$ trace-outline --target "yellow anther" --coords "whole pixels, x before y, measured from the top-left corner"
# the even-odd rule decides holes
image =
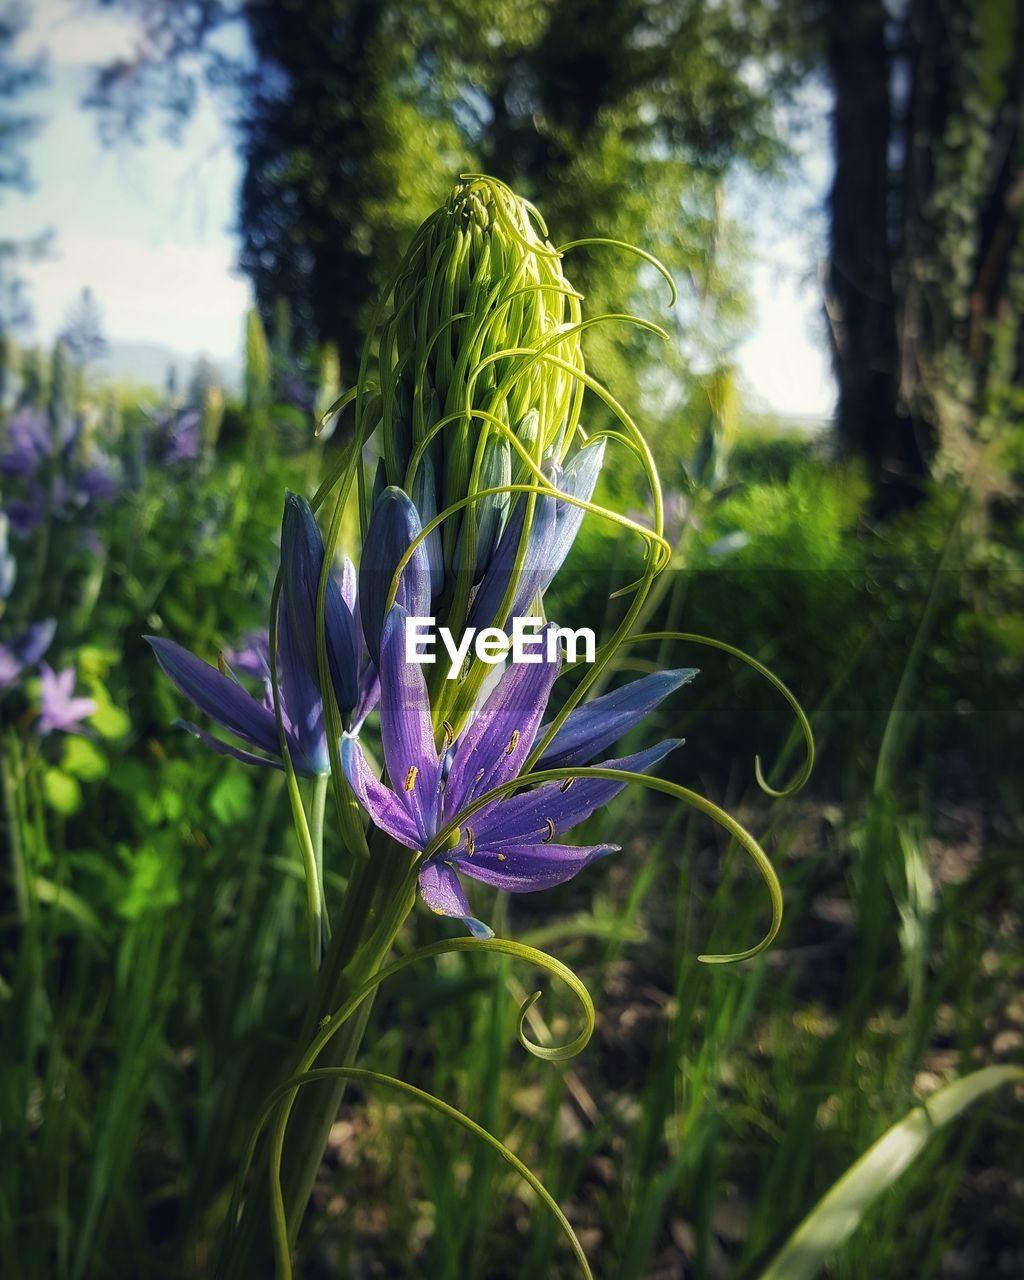
[[[504,862],[507,856],[501,853],[496,854],[498,862]]]
[[[505,754],[510,756],[515,750],[518,744],[520,736],[518,729],[514,729],[508,746],[506,749]]]
[[[475,845],[473,830],[468,825],[465,829],[466,835],[467,855],[473,857]]]
[[[560,792],[567,792],[576,779],[573,777],[568,777],[560,784]]]
[[[404,790],[408,792],[412,791],[419,771],[417,766],[411,766],[407,773],[404,784]]]
[[[453,725],[446,719],[442,721],[443,733],[443,737],[442,754],[446,754],[451,746],[454,739],[454,732]]]
[[[548,831],[547,836],[543,838],[543,842],[546,843],[550,842],[554,838],[555,832],[555,825],[552,819],[549,818],[545,820]]]
[[[223,651],[218,653],[218,669],[222,675],[227,675],[227,665]]]

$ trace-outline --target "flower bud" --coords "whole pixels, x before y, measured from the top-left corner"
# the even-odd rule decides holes
[[[446,202],[420,226],[400,270],[379,331],[370,338],[380,353],[380,406],[370,425],[378,425],[388,483],[421,497],[424,481],[416,476],[428,458],[437,483],[432,510],[441,511],[480,490],[509,483],[513,475],[528,471],[507,436],[512,433],[538,464],[562,443],[578,412],[578,383],[571,371],[584,369],[579,335],[580,301],[562,272],[560,257],[547,240],[545,229],[533,208],[496,180],[470,175],[455,187]],[[510,502],[497,496],[476,503],[471,521],[466,507],[444,522],[441,532],[445,575],[468,570],[476,582],[483,573],[507,519]],[[432,438],[430,430],[450,418]]]

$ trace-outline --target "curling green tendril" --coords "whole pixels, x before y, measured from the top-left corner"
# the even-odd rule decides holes
[[[334,494],[317,601],[317,647],[335,795],[347,841],[366,857],[365,833],[339,763],[340,717],[328,672],[324,631],[326,588],[352,483],[358,487],[360,524],[364,535],[369,512],[360,451],[372,433],[397,421],[399,383],[413,368],[411,448],[401,479],[408,490],[432,440],[455,426],[454,464],[471,474],[471,493],[450,503],[424,527],[394,571],[388,603],[393,603],[403,570],[422,541],[458,511],[466,510],[464,559],[456,576],[456,605],[466,610],[475,556],[476,501],[501,494],[527,495],[526,522],[497,623],[508,614],[524,559],[533,507],[539,495],[565,501],[635,533],[643,540],[645,565],[641,577],[615,594],[633,594],[622,622],[535,746],[520,776],[480,796],[459,815],[460,822],[479,808],[526,785],[585,777],[639,784],[686,803],[720,825],[752,859],[766,883],[771,903],[771,923],[762,941],[741,952],[697,957],[708,964],[746,960],[762,952],[778,934],[783,908],[779,879],[761,845],[741,824],[707,798],[676,783],[630,771],[594,766],[530,771],[565,720],[622,646],[645,640],[678,640],[712,646],[740,659],[765,676],[793,708],[804,737],[807,758],[796,778],[780,791],[767,785],[758,756],[754,773],[762,789],[775,798],[790,795],[805,783],[815,760],[810,723],[788,687],[756,659],[727,643],[681,631],[631,634],[655,578],[673,554],[663,534],[663,504],[658,470],[643,433],[608,389],[583,368],[579,341],[586,328],[608,321],[628,322],[667,338],[662,327],[626,313],[581,318],[580,295],[551,263],[576,246],[603,245],[633,253],[656,269],[671,287],[670,306],[677,302],[675,281],[658,259],[638,247],[602,236],[577,239],[556,248],[538,238],[529,218],[548,236],[541,214],[502,183],[482,175],[464,174],[462,196],[488,195],[495,223],[527,255],[518,262],[508,257],[508,241],[485,239],[472,221],[450,241],[436,239],[440,214],[424,223],[375,306],[354,387],[340,396],[320,418],[316,434],[347,407],[354,406],[355,422],[350,443],[312,499],[314,511]],[[452,951],[492,951],[528,960],[568,983],[586,1014],[584,1030],[566,1046],[541,1046],[525,1035],[525,1020],[539,992],[522,1004],[517,1031],[522,1045],[537,1057],[559,1063],[581,1051],[594,1031],[594,1008],[583,983],[562,962],[525,945],[500,939],[458,938],[431,944],[388,965],[368,980],[328,1019],[304,1056],[296,1074],[273,1092],[254,1134],[234,1194],[229,1224],[234,1229],[244,1180],[262,1130],[276,1109],[270,1156],[271,1222],[279,1276],[291,1277],[290,1239],[298,1224],[287,1223],[281,1187],[281,1161],[289,1116],[299,1089],[310,1081],[341,1077],[396,1089],[458,1123],[492,1147],[528,1182],[560,1224],[586,1277],[591,1275],[580,1244],[558,1205],[535,1176],[499,1141],[446,1102],[392,1077],[352,1067],[316,1068],[314,1064],[328,1042],[383,980],[419,960]],[[650,486],[654,528],[646,527],[617,512],[563,492],[544,475],[541,464],[549,447],[563,463],[577,435],[585,442],[605,438],[625,446],[638,459]],[[507,442],[534,481],[478,488],[487,439],[494,432]],[[296,828],[308,862],[301,831],[306,824],[283,729],[277,680],[276,617],[281,574],[272,594],[270,656],[274,705]],[[427,373],[433,358],[452,388],[462,386],[463,407],[426,427],[426,412],[439,407]],[[583,399],[589,389],[622,425],[588,432],[579,425]],[[480,310],[481,320],[453,359],[445,333]],[[538,429],[529,450],[514,429],[527,405],[538,409]],[[428,330],[411,319],[412,308],[426,305],[448,315]],[[424,284],[407,293],[382,328],[385,307],[418,271]],[[505,345],[527,315],[538,345]],[[425,859],[442,851],[458,824],[450,822],[420,855]],[[474,405],[474,392],[490,366],[498,371],[485,388],[486,409]],[[376,338],[380,386],[366,376]],[[461,287],[469,309],[451,315],[456,287]],[[469,423],[481,422],[469,469]],[[553,302],[538,314],[530,298]],[[386,462],[394,462],[391,439],[385,441]],[[471,279],[470,248],[478,262]],[[536,381],[538,365],[551,375]]]
[[[528,962],[565,982],[578,1000],[584,1015],[584,1027],[570,1042],[559,1046],[543,1046],[531,1040],[525,1031],[526,1016],[541,995],[536,991],[521,1005],[518,1022],[518,1037],[522,1046],[536,1058],[561,1063],[579,1054],[589,1041],[595,1027],[595,1012],[588,990],[575,973],[556,958],[524,944],[499,938],[483,940],[465,937],[442,940],[419,949],[389,964],[363,983],[324,1023],[299,1063],[296,1073],[271,1093],[253,1133],[234,1190],[229,1216],[229,1230],[234,1231],[244,1182],[263,1129],[276,1110],[271,1139],[269,1167],[271,1223],[278,1280],[291,1278],[291,1239],[297,1224],[288,1225],[281,1186],[281,1164],[289,1117],[299,1089],[307,1082],[336,1075],[377,1080],[403,1090],[462,1125],[495,1149],[529,1183],[558,1221],[586,1277],[592,1277],[581,1246],[565,1216],[537,1178],[498,1140],[452,1106],[401,1081],[344,1067],[314,1070],[314,1064],[325,1047],[379,985],[398,972],[431,957],[461,951],[503,954]]]
[[[752,859],[765,882],[771,902],[771,921],[765,936],[751,948],[732,953],[699,955],[697,960],[709,964],[729,964],[751,959],[766,949],[778,934],[783,915],[783,901],[780,882],[769,858],[755,837],[732,816],[701,794],[668,780],[633,771],[597,766],[580,766],[571,768],[555,768],[522,773],[517,777],[488,791],[464,807],[455,819],[441,828],[423,852],[424,860],[443,851],[466,819],[492,801],[510,794],[524,786],[546,782],[589,777],[627,783],[634,782],[682,801],[709,817],[729,833]]]
[[[805,748],[804,764],[790,783],[781,789],[774,788],[765,780],[760,755],[755,755],[754,768],[756,782],[766,794],[777,799],[786,798],[801,790],[811,775],[815,761],[815,744],[812,727],[799,701],[785,683],[769,668],[740,648],[716,638],[680,631],[654,631],[638,633],[625,637],[619,647],[644,642],[678,641],[711,647],[733,656],[759,673],[783,696],[794,713],[803,737]],[[561,674],[573,669],[570,665]]]

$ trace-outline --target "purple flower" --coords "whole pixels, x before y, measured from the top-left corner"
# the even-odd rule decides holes
[[[201,416],[198,410],[167,408],[150,417],[154,432],[156,460],[163,465],[173,465],[177,463],[193,461],[199,457],[201,450]]]
[[[57,731],[71,734],[84,732],[81,721],[97,711],[97,703],[90,697],[74,697],[76,674],[74,667],[68,667],[56,674],[44,661],[40,667],[41,688],[40,693],[40,711],[37,727],[41,735]]]
[[[240,648],[228,650],[224,655],[227,663],[232,669],[248,676],[266,678],[269,674],[269,651],[267,636],[251,630],[245,634]]]
[[[199,455],[201,446],[200,431],[200,414],[196,411],[185,411],[175,415],[169,424],[165,435],[164,452],[162,461],[168,465],[181,461],[194,461]]]
[[[101,463],[96,463],[83,471],[78,480],[78,487],[82,496],[86,498],[104,502],[110,501],[117,495],[117,483],[109,466]]]
[[[329,772],[329,761],[319,680],[315,624],[317,591],[325,550],[314,515],[305,500],[288,494],[282,526],[282,593],[279,617],[279,670],[281,713],[288,749],[297,773],[311,777]],[[182,726],[214,750],[251,764],[282,768],[280,745],[268,665],[263,669],[264,643],[261,639],[244,655],[246,663],[265,675],[263,699],[253,697],[228,669],[217,669],[170,640],[146,636],[164,673],[191,702],[222,727],[265,755],[228,745],[187,721]],[[327,651],[332,683],[346,730],[355,733],[377,700],[377,676],[365,657],[355,613],[355,575],[350,563],[340,582],[329,579],[326,604]]]
[[[312,413],[315,407],[316,397],[316,386],[300,371],[290,371],[280,377],[277,388],[277,398],[288,405],[294,406],[305,413]]]
[[[150,635],[145,637],[165,675],[197,708],[223,728],[265,755],[243,750],[217,738],[189,721],[176,722],[214,751],[254,765],[282,768],[281,749],[269,678],[265,680],[262,699],[249,694],[229,669],[214,667],[171,640]],[[292,656],[295,647],[283,636],[280,648],[280,693],[282,718],[288,750],[296,772],[302,776],[316,776],[329,768],[320,699],[310,697],[309,682]]]
[[[426,858],[419,868],[419,888],[426,903],[435,913],[460,918],[477,937],[490,936],[489,928],[471,916],[459,874],[514,892],[532,892],[568,881],[591,862],[617,848],[613,845],[575,846],[557,842],[555,838],[577,826],[616,795],[624,784],[604,779],[584,778],[548,783],[489,802],[463,819],[462,812],[487,792],[518,777],[533,744],[561,658],[510,665],[452,752],[436,748],[426,685],[420,665],[404,661],[406,611],[398,605],[388,615],[381,641],[381,740],[390,787],[376,780],[358,743],[349,736],[342,740],[341,759],[349,784],[375,824],[400,843],[422,854],[444,827],[456,824],[449,847]],[[680,743],[671,739],[622,759],[604,761],[604,767],[643,771],[653,766]],[[639,717],[627,715],[618,722],[629,727]]]
[[[46,519],[50,506],[50,502],[44,489],[40,485],[33,483],[29,489],[26,497],[9,499],[3,510],[8,519],[12,531],[19,537],[29,537]]]
[[[7,688],[15,682],[24,670],[37,664],[51,644],[56,628],[56,619],[50,618],[33,625],[10,645],[0,643],[0,689]]]
[[[8,425],[8,450],[0,458],[0,471],[9,475],[26,476],[35,472],[51,452],[52,444],[50,424],[45,414],[26,406],[13,415]]]

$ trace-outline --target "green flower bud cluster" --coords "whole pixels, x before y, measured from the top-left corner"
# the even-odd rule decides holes
[[[560,255],[547,240],[544,222],[532,207],[495,179],[466,175],[444,204],[421,225],[399,270],[376,335],[380,391],[369,411],[378,424],[386,482],[416,493],[419,508],[441,510],[479,490],[523,481],[529,472],[524,453],[536,463],[567,445],[577,423],[583,387],[573,373],[584,369],[580,340],[580,298],[563,274]],[[510,497],[506,494],[485,498],[445,522],[443,533],[444,564],[448,574],[465,565],[461,548],[472,539],[474,579],[482,573],[508,513]]]

